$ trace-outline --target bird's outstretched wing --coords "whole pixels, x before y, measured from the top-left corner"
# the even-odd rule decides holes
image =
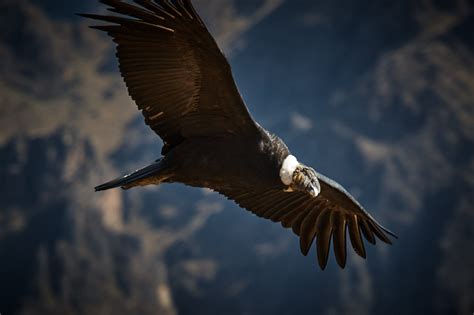
[[[238,189],[219,189],[218,192],[224,195],[229,199],[234,201],[242,207],[261,217],[277,222],[281,222],[282,226],[286,228],[292,228],[293,232],[299,235],[301,253],[307,255],[314,240],[316,238],[317,259],[320,266],[323,270],[326,266],[330,249],[331,237],[337,263],[344,269],[346,262],[346,229],[349,233],[350,241],[355,252],[365,259],[366,255],[362,234],[370,243],[375,244],[376,237],[386,243],[392,244],[387,235],[396,236],[376,222],[352,196],[341,186],[332,180],[318,173],[321,188],[320,194],[315,198],[304,192],[286,192],[280,189],[262,190]]]
[[[105,4],[110,6],[109,10],[123,16],[110,15],[78,14],[85,17],[108,22],[113,24],[91,27],[107,32],[117,44],[117,55],[121,72],[131,96],[143,113],[146,123],[165,141],[165,148],[170,148],[187,138],[203,136],[211,136],[215,137],[256,132],[257,128],[240,95],[233,79],[230,66],[189,0],[174,1],[174,4],[166,0],[134,0],[136,5],[117,0],[100,0]]]

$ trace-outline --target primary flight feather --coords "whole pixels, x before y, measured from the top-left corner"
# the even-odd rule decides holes
[[[392,244],[387,235],[396,236],[380,225],[342,186],[298,161],[280,138],[268,132],[253,120],[236,87],[229,64],[189,0],[176,1],[158,0],[134,0],[135,4],[114,0],[101,0],[110,10],[121,15],[107,15],[79,14],[82,16],[110,23],[91,27],[107,32],[117,44],[117,55],[121,72],[131,96],[141,110],[146,122],[164,141],[161,158],[152,164],[133,173],[96,187],[97,191],[120,187],[127,189],[145,185],[178,182],[192,186],[209,188],[220,193],[258,216],[280,223],[287,228],[291,228],[300,238],[300,250],[306,256],[315,239],[318,263],[323,270],[326,266],[332,239],[336,261],[343,269],[346,263],[346,234],[356,253],[365,258],[366,253],[362,236],[374,245],[376,237],[384,242]]]

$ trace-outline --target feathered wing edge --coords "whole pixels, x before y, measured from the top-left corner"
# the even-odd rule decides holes
[[[332,188],[338,191],[354,205],[360,211],[375,223],[377,227],[396,239],[398,239],[397,235],[388,229],[379,224],[371,215],[345,188],[335,181],[329,178],[322,174],[316,172],[318,179],[326,184]],[[384,239],[380,239],[387,243],[391,244],[390,240],[386,238]]]
[[[256,215],[276,222],[280,222],[283,227],[290,228],[300,239],[300,249],[303,255],[307,255],[313,243],[315,243],[318,263],[321,269],[326,269],[332,239],[334,253],[337,263],[341,268],[345,268],[347,255],[346,245],[348,237],[355,252],[365,260],[366,252],[362,236],[371,244],[376,244],[376,237],[388,244],[393,244],[387,235],[398,238],[395,234],[377,223],[348,192],[335,182],[321,175],[322,193],[316,198],[311,197],[307,194],[300,192],[287,193],[279,189],[274,189],[266,191],[251,190],[247,188],[223,189],[217,191],[242,207],[250,211]],[[331,189],[335,189],[340,195],[336,200],[330,194],[329,199],[324,193]],[[352,209],[344,209],[339,203],[342,195],[346,198],[345,205],[352,204]]]
[[[80,13],[76,15],[118,24],[133,25],[145,23],[160,24],[167,19],[173,19],[177,16],[182,16],[184,14],[191,19],[196,20],[201,26],[206,27],[194,8],[190,0],[177,0],[175,5],[167,0],[134,0],[132,1],[140,6],[140,7],[118,0],[100,0],[98,1],[112,7],[107,9],[112,12],[133,17],[138,20],[133,20],[122,17],[118,17],[112,20],[108,16],[100,15],[84,14]]]

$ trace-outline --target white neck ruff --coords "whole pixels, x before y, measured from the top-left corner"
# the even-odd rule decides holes
[[[293,174],[297,167],[299,163],[296,158],[296,157],[292,155],[288,155],[283,162],[279,173],[282,183],[288,186],[292,184],[293,178]]]

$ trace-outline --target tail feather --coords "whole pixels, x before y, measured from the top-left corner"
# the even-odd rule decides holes
[[[158,160],[152,164],[141,169],[135,171],[127,175],[118,178],[103,184],[95,187],[95,191],[102,191],[114,188],[123,187],[129,186],[138,181],[153,175],[157,175],[157,173],[163,168],[160,164],[161,160]]]

